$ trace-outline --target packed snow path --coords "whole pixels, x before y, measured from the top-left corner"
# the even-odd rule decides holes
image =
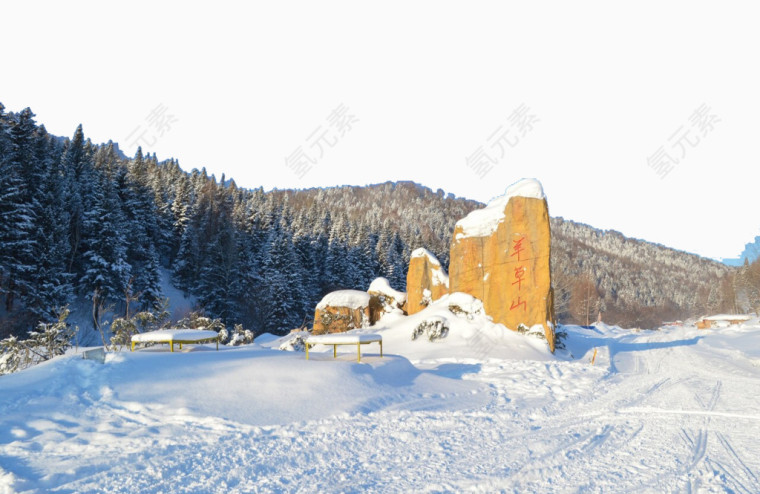
[[[151,361],[169,362],[164,355],[122,356],[104,366],[81,360],[63,359],[17,375],[0,378],[0,491],[121,492],[440,492],[456,491],[509,492],[760,492],[760,398],[760,327],[741,332],[697,331],[692,328],[636,333],[613,330],[577,330],[570,335],[570,349],[578,359],[566,361],[439,359],[414,362],[421,374],[403,358],[390,356],[359,365],[346,359],[303,362],[303,354],[254,349],[219,352],[192,352],[171,356],[194,357],[193,368],[206,361],[219,372],[178,398],[170,397],[173,383],[185,390],[188,368],[170,369],[163,386]],[[282,374],[280,383],[262,377],[259,391],[246,394],[236,387],[235,374],[250,383],[249,366]],[[237,394],[239,409],[208,393],[219,378],[227,393]],[[345,394],[326,394],[337,381],[345,384]],[[600,349],[594,367],[587,360],[594,346]],[[157,382],[150,393],[138,391],[150,379]],[[316,393],[304,398],[304,386]],[[250,359],[253,351],[264,356]]]

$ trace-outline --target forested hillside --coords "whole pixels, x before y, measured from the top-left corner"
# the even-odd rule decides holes
[[[86,138],[80,125],[70,140],[50,136],[29,109],[7,115],[0,104],[0,295],[0,336],[27,331],[39,321],[52,319],[58,307],[77,301],[76,308],[91,306],[93,325],[107,312],[123,313],[128,299],[134,311],[161,305],[160,271],[167,268],[172,274],[174,285],[195,296],[201,310],[228,323],[240,323],[256,331],[284,332],[309,320],[320,297],[337,288],[366,288],[374,277],[385,275],[397,289],[404,289],[406,266],[412,249],[425,246],[447,266],[450,237],[456,221],[481,204],[408,182],[388,183],[363,187],[268,191],[240,189],[231,179],[210,177],[204,170],[185,173],[174,159],[162,162],[140,150],[133,159],[123,159],[114,143],[95,145]],[[666,317],[682,317],[723,307],[729,304],[725,289],[731,272],[728,267],[695,256],[556,218],[553,222],[553,264],[560,321],[580,321],[601,309],[606,321],[651,326]]]
[[[604,231],[560,218],[552,218],[552,267],[555,289],[555,302],[561,320],[572,320],[583,324],[595,321],[599,312],[603,312],[603,320],[627,327],[654,327],[661,322],[718,312],[735,310],[734,279],[735,270],[721,263],[660,245],[626,237],[615,231]]]

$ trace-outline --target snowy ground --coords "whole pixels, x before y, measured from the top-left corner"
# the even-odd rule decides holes
[[[9,492],[462,492],[760,492],[760,324],[756,319],[739,328],[699,331],[691,327],[636,333],[600,325],[595,329],[569,328],[568,353],[554,357],[542,349],[543,342],[512,333],[487,340],[468,333],[467,324],[454,324],[446,342],[411,341],[404,335],[415,321],[410,316],[383,330],[386,356],[381,360],[372,344],[364,348],[363,363],[355,363],[355,350],[346,349],[333,361],[332,350],[314,353],[308,362],[300,352],[284,352],[259,345],[231,348],[193,347],[171,354],[160,348],[110,355],[104,364],[69,356],[0,379],[0,493]],[[594,347],[600,349],[594,367],[588,363]],[[511,343],[515,351],[500,348]]]

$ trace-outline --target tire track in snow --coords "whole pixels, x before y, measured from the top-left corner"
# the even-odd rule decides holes
[[[706,429],[699,429],[695,437],[690,436],[688,432],[684,429],[681,429],[681,437],[691,449],[692,455],[688,465],[684,470],[683,473],[690,473],[700,462],[705,456],[707,448],[708,437],[708,433]]]
[[[730,491],[728,488],[728,482],[723,482],[727,485],[724,486],[728,492],[744,492],[748,494],[757,494],[757,489],[751,489],[745,485],[742,481],[735,476],[730,469],[726,467],[723,463],[713,460],[709,460],[709,462],[713,467],[718,469],[727,480],[733,481]]]
[[[705,460],[707,454],[709,435],[710,415],[706,415],[703,421],[703,425],[697,432],[695,437],[691,437],[685,429],[681,429],[681,434],[683,439],[691,448],[692,452],[692,456],[689,462],[681,474],[687,476],[687,484],[690,493],[699,487],[697,467]],[[706,405],[700,397],[698,393],[694,393],[694,398],[707,413],[713,412],[720,397],[722,386],[722,381],[718,380],[715,385],[709,401]]]
[[[646,400],[650,400],[655,393],[661,393],[689,381],[689,378],[681,378],[673,380],[673,379],[669,377],[658,381],[644,391],[638,393],[639,396],[619,405],[614,408],[621,411],[625,408],[632,408]]]
[[[706,405],[701,397],[695,393],[694,397],[697,402],[704,410],[709,412],[714,410],[715,407],[720,396],[721,390],[723,384],[722,381],[717,381],[712,393],[710,399]]]
[[[555,447],[539,455],[526,458],[522,464],[504,477],[493,476],[475,481],[458,482],[455,486],[450,486],[448,490],[455,492],[538,492],[545,491],[547,485],[572,485],[580,491],[599,489],[595,481],[607,482],[601,478],[610,471],[608,451],[614,451],[615,463],[633,465],[625,471],[630,475],[635,476],[646,473],[647,469],[635,466],[636,451],[628,451],[627,447],[645,428],[640,423],[637,427],[627,428],[628,424],[608,424],[585,434],[581,434],[557,447],[554,439]],[[567,424],[542,431],[545,435],[540,438],[532,438],[532,442],[542,442],[563,433],[567,433]],[[589,425],[587,420],[577,425]]]
[[[745,475],[749,481],[754,481],[755,485],[759,483],[758,478],[750,468],[746,464],[737,453],[727,438],[720,432],[715,432],[716,435],[720,443],[729,455],[733,461]],[[750,492],[753,492],[749,489],[746,489]]]
[[[715,407],[716,406],[722,390],[723,382],[719,380],[717,382],[710,401],[708,405],[709,411],[714,411]]]
[[[697,435],[697,440],[695,446],[695,453],[694,460],[687,470],[688,473],[693,470],[705,456],[707,448],[709,429],[708,429],[711,417],[708,415],[704,418],[703,426]],[[703,405],[707,412],[713,412],[720,397],[722,385],[722,381],[717,381],[710,399],[707,405]],[[695,398],[701,405],[701,400],[697,394],[694,394]]]
[[[602,427],[577,436],[571,440],[567,441],[552,449],[537,456],[529,458],[529,461],[513,472],[510,479],[510,483],[520,485],[521,481],[533,478],[537,472],[552,470],[566,464],[567,460],[580,461],[584,458],[593,458],[593,452],[610,441],[615,432],[623,432],[620,427],[607,424]],[[630,434],[623,433],[609,446],[615,449],[621,444],[628,442],[640,432],[640,428]],[[551,438],[555,436],[554,429],[543,432]],[[555,428],[559,431],[567,429],[566,424]],[[578,425],[589,424],[586,420]]]

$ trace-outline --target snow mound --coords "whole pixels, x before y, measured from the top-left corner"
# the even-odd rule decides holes
[[[542,199],[546,199],[541,183],[535,179],[524,178],[506,188],[505,194],[493,199],[487,204],[485,208],[471,212],[464,218],[458,221],[456,226],[462,228],[461,232],[456,235],[456,239],[472,237],[481,237],[488,236],[495,232],[499,224],[504,221],[504,211],[511,197],[524,197]]]
[[[336,307],[345,307],[353,309],[357,309],[369,306],[370,299],[370,295],[366,292],[355,290],[339,290],[328,294],[320,301],[316,308],[316,309],[321,310],[329,306]]]
[[[264,346],[267,344],[277,340],[282,337],[275,335],[271,333],[264,333],[255,336],[254,343]]]
[[[415,315],[400,317],[392,315],[383,317],[373,328],[364,330],[353,330],[357,332],[381,334],[387,352],[404,356],[414,363],[428,362],[438,359],[462,359],[484,361],[489,359],[547,361],[555,359],[544,340],[520,334],[492,321],[482,308],[482,301],[462,292],[443,296]],[[419,332],[418,328],[433,321],[448,328],[446,334],[433,339],[414,337]]]

